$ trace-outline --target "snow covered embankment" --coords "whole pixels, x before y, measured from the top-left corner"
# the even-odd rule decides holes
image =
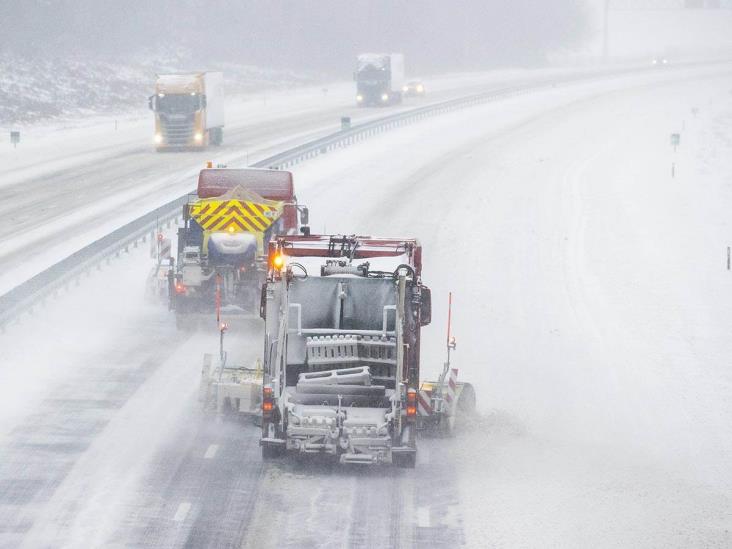
[[[126,62],[90,57],[66,58],[22,58],[2,53],[0,62],[0,127],[32,123],[53,118],[72,118],[104,114],[127,114],[143,111],[157,72],[171,72],[191,70],[186,61],[145,59]],[[203,68],[207,70],[221,70],[226,73],[227,92],[236,93],[310,83],[317,79],[316,75],[227,63]]]

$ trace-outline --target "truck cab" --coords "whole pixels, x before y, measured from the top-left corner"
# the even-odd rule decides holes
[[[165,74],[157,76],[154,93],[149,99],[148,103],[155,116],[154,143],[157,151],[181,149],[202,148],[208,145],[221,145],[223,140],[224,112],[223,83],[223,74],[216,72],[201,72],[203,73]]]
[[[359,54],[357,61],[357,67],[354,76],[356,83],[356,100],[357,106],[386,106],[401,103],[402,99],[402,88],[404,84],[404,63],[402,54],[374,54]]]

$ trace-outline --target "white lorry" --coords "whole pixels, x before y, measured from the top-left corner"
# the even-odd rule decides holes
[[[386,106],[401,103],[403,90],[405,84],[404,61],[404,55],[397,53],[387,54],[367,53],[358,56],[356,70],[354,77],[357,87],[356,102],[358,106]]]
[[[149,108],[154,112],[155,118],[154,143],[157,151],[181,149],[203,148],[209,145],[221,145],[223,141],[224,113],[224,97],[223,74],[219,72],[197,72],[195,73],[167,74],[157,75],[154,94],[149,98]]]

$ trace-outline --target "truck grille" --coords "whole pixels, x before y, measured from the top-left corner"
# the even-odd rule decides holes
[[[164,143],[171,145],[178,145],[182,146],[186,145],[191,141],[194,125],[194,114],[184,117],[178,117],[174,118],[164,117],[161,120],[161,126]]]

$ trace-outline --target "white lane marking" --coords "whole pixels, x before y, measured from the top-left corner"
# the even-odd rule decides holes
[[[422,528],[426,528],[430,527],[430,507],[417,507],[417,526]]]
[[[179,522],[183,522],[191,508],[191,502],[182,502],[179,506],[173,518],[174,521]]]
[[[204,455],[205,460],[206,459],[212,459],[216,454],[218,450],[219,446],[216,444],[211,444],[206,451]]]

